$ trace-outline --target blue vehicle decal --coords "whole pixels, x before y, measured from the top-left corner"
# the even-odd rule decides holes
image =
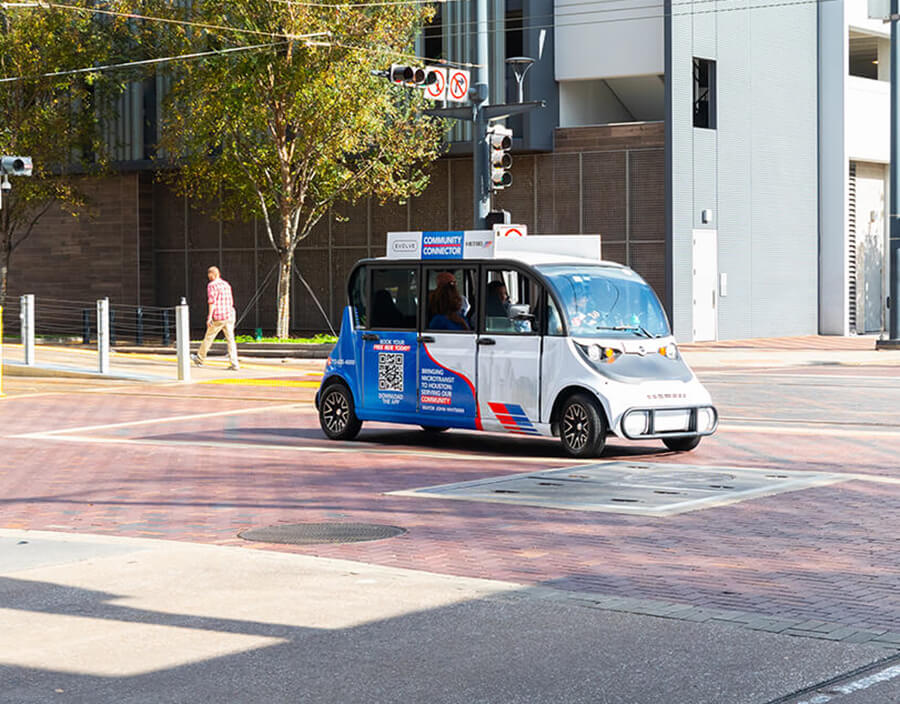
[[[489,402],[489,407],[503,427],[509,432],[520,434],[539,435],[538,431],[527,417],[524,410],[520,405]]]
[[[357,363],[356,338],[351,320],[351,307],[347,306],[343,312],[339,338],[327,360],[323,376],[323,386],[331,377],[339,376],[346,382],[358,404],[361,397],[359,382],[359,372]]]
[[[378,340],[363,342],[363,406],[367,412],[387,411],[397,413],[415,413],[417,404],[416,392],[417,382],[416,376],[417,370],[416,354],[418,346],[417,333],[392,331],[378,334]]]
[[[427,345],[422,345],[423,353],[420,357],[421,368],[420,373],[420,412],[442,417],[455,427],[482,429],[474,384],[466,376],[439,363],[428,350]]]

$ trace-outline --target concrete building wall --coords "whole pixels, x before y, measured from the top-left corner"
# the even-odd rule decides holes
[[[662,74],[664,62],[663,44],[663,3],[659,0],[653,3],[639,2],[635,0],[595,0],[591,3],[580,0],[555,0],[554,9],[556,48],[556,80],[569,81],[655,74]]]
[[[763,2],[718,3],[715,13],[702,3],[669,5],[667,39],[668,114],[670,133],[668,166],[672,308],[676,336],[682,340],[693,339],[693,263],[692,234],[695,229],[717,230],[718,273],[727,276],[727,296],[717,298],[718,338],[813,334],[817,327],[817,63],[816,6],[753,7]],[[716,129],[693,127],[693,57],[716,61]],[[703,221],[703,211],[709,211],[708,223]]]

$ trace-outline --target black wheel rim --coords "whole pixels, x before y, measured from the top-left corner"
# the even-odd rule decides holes
[[[334,391],[326,395],[322,408],[322,415],[325,425],[329,432],[334,433],[340,433],[346,428],[349,422],[350,412],[350,407],[345,395],[338,391]]]
[[[592,429],[589,416],[584,406],[580,404],[576,403],[570,405],[564,413],[562,427],[563,437],[568,447],[575,451],[581,451],[589,443]]]

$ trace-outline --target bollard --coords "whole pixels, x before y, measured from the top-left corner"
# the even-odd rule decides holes
[[[189,308],[184,297],[179,304],[176,309],[176,339],[177,361],[177,377],[179,381],[186,382],[191,382],[190,336],[189,321]]]
[[[110,362],[109,357],[109,299],[105,298],[97,301],[97,337],[98,349],[99,373],[104,374],[108,374],[110,370],[109,366]]]
[[[142,307],[138,307],[136,310],[136,326],[135,341],[136,345],[143,345],[143,314]]]
[[[164,309],[162,312],[162,345],[166,347],[171,344],[170,325],[169,309]]]
[[[35,363],[35,298],[33,294],[25,294],[20,297],[20,326],[25,358],[25,364],[32,367]]]
[[[4,397],[2,382],[2,371],[3,367],[2,363],[3,353],[3,308],[4,307],[0,306],[0,398]]]
[[[82,329],[83,345],[90,345],[91,326],[90,319],[91,309],[82,309]]]

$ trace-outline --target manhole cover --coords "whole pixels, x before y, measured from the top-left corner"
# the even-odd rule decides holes
[[[407,533],[405,529],[394,526],[356,523],[305,523],[303,524],[289,524],[250,529],[240,532],[237,536],[248,541],[301,545],[328,543],[348,543],[378,540],[397,536]]]

